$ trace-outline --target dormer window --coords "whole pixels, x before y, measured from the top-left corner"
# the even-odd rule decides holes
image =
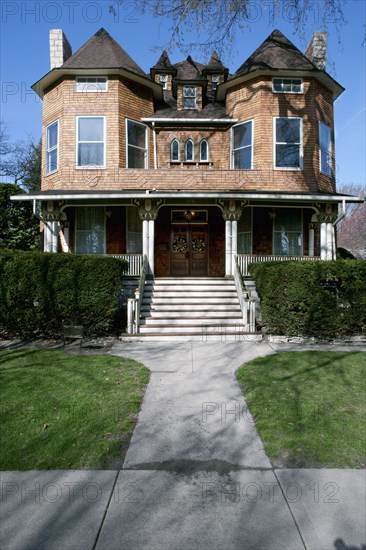
[[[183,86],[183,108],[188,109],[195,109],[196,107],[197,94],[197,90],[196,86]]]
[[[275,93],[303,93],[303,81],[300,79],[290,79],[274,78],[272,81],[272,91]]]
[[[212,91],[215,91],[220,83],[220,75],[216,74],[213,74],[211,78],[211,85]]]
[[[76,80],[76,92],[104,92],[108,91],[107,88],[107,77],[78,77]]]
[[[168,89],[167,88],[168,82],[168,75],[166,74],[161,74],[159,77],[159,82],[163,89],[164,90]]]

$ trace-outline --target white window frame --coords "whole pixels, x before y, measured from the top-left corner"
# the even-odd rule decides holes
[[[234,125],[231,129],[230,148],[230,163],[231,169],[240,170],[253,170],[254,162],[254,118],[249,120],[243,121]],[[247,124],[251,122],[252,136],[251,145],[235,149],[234,146],[234,131],[235,127],[242,125]],[[242,149],[251,147],[251,163],[250,168],[235,168],[234,163],[234,154],[236,150]]]
[[[188,138],[185,143],[184,152],[185,153],[184,158],[185,162],[194,162],[195,160],[195,146],[194,141],[190,138]],[[192,159],[188,159],[187,156],[187,147],[188,143],[192,143]]]
[[[90,206],[80,206],[76,207],[75,212],[75,253],[78,254],[84,254],[79,252],[78,251],[78,235],[81,231],[85,231],[86,233],[86,230],[78,230],[78,208],[95,208],[95,206],[94,206],[88,205]],[[104,248],[103,254],[106,254],[107,248],[107,241],[106,220],[106,210],[105,206],[96,206],[98,208],[103,208],[104,210],[104,225],[103,230],[104,234],[103,245],[103,250]]]
[[[87,76],[83,77],[76,77],[75,88],[77,93],[103,93],[108,92],[108,77],[92,76]],[[105,81],[105,89],[99,87],[97,79]],[[85,80],[90,81],[84,83],[80,80]],[[82,88],[80,84],[85,84]],[[94,80],[96,82],[92,82]],[[90,87],[88,86],[93,85]]]
[[[168,74],[160,74],[159,77],[159,82],[162,87],[163,90],[165,90],[167,89],[168,81]]]
[[[216,91],[217,88],[220,83],[220,75],[218,74],[212,74],[211,79],[211,87],[212,91]]]
[[[303,171],[303,121],[302,117],[293,117],[295,116],[283,117],[279,116],[277,117],[273,117],[273,166],[274,170],[297,171]],[[286,145],[286,143],[282,142],[277,142],[276,137],[276,121],[279,119],[296,119],[300,121],[300,143],[294,142],[293,145],[299,145],[299,161],[300,167],[277,167],[276,162],[277,162],[276,155],[276,145],[282,144]],[[288,145],[292,144],[287,144]]]
[[[319,121],[319,169],[320,173],[325,175],[331,178],[333,173],[332,160],[332,128],[328,125],[321,121]],[[329,149],[327,150],[321,148],[321,128],[323,127],[329,130]],[[329,171],[322,171],[322,157],[324,153],[329,159],[328,165]]]
[[[199,156],[200,162],[209,162],[210,157],[209,152],[209,144],[207,139],[205,138],[204,138],[200,141],[199,146]],[[206,143],[207,151],[207,157],[206,159],[202,159],[202,154],[201,147],[204,142]]]
[[[91,170],[104,169],[106,168],[106,151],[107,147],[106,138],[106,117],[102,115],[77,115],[76,118],[76,148],[75,146],[76,154],[76,169],[89,169]],[[98,118],[103,120],[103,137],[104,137],[103,141],[85,142],[79,142],[79,120],[88,118]],[[103,165],[78,165],[78,149],[79,143],[103,143],[104,147],[103,148]]]
[[[170,148],[170,161],[173,162],[180,162],[180,143],[178,139],[176,138],[175,138],[171,141]],[[177,159],[173,159],[173,144],[176,143],[177,143],[178,147],[178,157]]]
[[[49,175],[54,173],[58,171],[59,163],[59,121],[58,119],[47,125],[46,130],[46,175]],[[56,146],[49,148],[48,143],[49,140],[48,135],[49,127],[50,129],[53,125],[57,125],[57,142]],[[56,148],[57,156],[56,165],[56,169],[53,170],[49,170],[49,162],[48,157],[49,153],[50,153],[55,150]]]
[[[273,78],[272,81],[272,92],[282,94],[286,93],[295,94],[303,94],[303,79],[299,78],[288,78],[284,77],[286,78]],[[275,90],[274,85],[275,87],[275,81],[281,81],[281,85],[283,88],[284,84],[284,81],[290,81],[291,85],[291,90]],[[292,88],[293,86],[295,81],[299,81],[300,83],[300,91],[293,90]]]
[[[182,97],[183,109],[197,109],[197,86],[193,85],[183,85],[182,90]],[[194,99],[194,107],[187,107],[184,105],[185,99]],[[193,89],[195,90],[195,94],[194,96],[188,95],[190,96],[185,95],[185,89],[188,88]]]
[[[126,153],[126,168],[129,168],[128,163],[128,147],[132,147],[136,149],[145,151],[144,164],[144,168],[136,168],[132,167],[131,169],[147,169],[149,165],[149,130],[147,125],[143,123],[129,118],[125,119]],[[128,140],[128,121],[133,123],[145,127],[145,149],[134,145],[129,145]]]

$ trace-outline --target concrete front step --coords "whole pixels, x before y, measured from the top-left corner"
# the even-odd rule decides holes
[[[230,332],[238,334],[244,332],[244,325],[239,323],[235,324],[219,324],[211,323],[213,324],[191,325],[180,325],[176,326],[172,325],[144,325],[140,326],[140,334],[170,334],[202,334],[202,335],[214,333],[223,333]]]
[[[149,302],[147,303],[143,302],[141,308],[141,312],[166,312],[166,314],[177,312],[199,312],[210,311],[208,312],[217,311],[217,312],[224,311],[240,311],[240,305],[238,305],[237,300],[230,303],[224,301],[220,303],[215,302],[211,303],[202,303],[197,301],[196,303],[181,303],[181,302],[174,304],[174,302],[167,303],[163,302]]]
[[[165,291],[161,290],[155,291],[144,290],[144,299],[153,298],[162,298],[166,297],[175,298],[199,298],[203,301],[205,301],[205,294],[208,297],[233,298],[237,298],[237,294],[235,290],[227,291],[221,291],[223,290],[213,292],[209,290],[202,291],[198,290],[188,292],[183,290],[175,291],[170,289]]]
[[[171,318],[218,318],[237,317],[241,318],[242,316],[240,308],[239,307],[234,309],[223,309],[219,310],[213,309],[202,309],[202,308],[194,310],[190,309],[184,310],[178,310],[162,311],[160,308],[156,309],[149,309],[141,311],[141,317],[145,319],[154,318],[170,319]]]
[[[209,317],[186,317],[188,318],[180,317],[176,318],[154,317],[144,318],[140,319],[140,327],[145,326],[168,326],[191,325],[195,326],[197,325],[202,326],[202,324],[228,324],[243,323],[242,315],[232,316],[214,316]]]
[[[151,298],[153,297],[144,298],[142,302],[142,306],[152,306],[157,307],[164,306],[170,306],[179,307],[185,305],[185,306],[196,305],[208,305],[211,307],[222,305],[230,305],[230,306],[238,304],[238,298],[236,297],[229,298],[225,297],[206,297],[203,299],[200,297],[182,297],[174,298],[176,297],[165,297]]]
[[[229,285],[208,285],[204,284],[200,285],[199,284],[181,285],[174,285],[163,284],[159,285],[145,285],[145,291],[148,292],[156,291],[157,292],[167,292],[165,291],[177,292],[190,293],[191,291],[202,292],[213,292],[220,291],[231,292],[235,292],[236,290],[235,286],[231,284]]]

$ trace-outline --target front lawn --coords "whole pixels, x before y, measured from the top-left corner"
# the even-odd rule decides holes
[[[266,452],[275,466],[304,467],[360,468],[365,466],[365,430],[366,412],[365,383],[366,353],[358,352],[343,352],[308,351],[304,352],[284,352],[257,359],[242,366],[236,374],[251,412],[254,416],[257,429],[265,445]]]
[[[13,351],[0,351],[0,393],[1,400],[0,413],[0,470],[103,468],[111,459],[121,459],[128,445],[149,376],[148,369],[133,360],[105,355],[68,355],[62,350],[43,350],[24,349]]]

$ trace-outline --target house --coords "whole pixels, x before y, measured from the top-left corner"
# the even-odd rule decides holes
[[[74,54],[63,30],[50,30],[51,70],[32,87],[43,100],[43,168],[41,193],[20,197],[33,200],[43,222],[45,251],[81,254],[107,254],[129,259],[131,276],[140,274],[143,256],[147,257],[149,274],[157,277],[233,277],[237,266],[246,277],[249,262],[271,259],[334,259],[336,249],[335,228],[346,203],[359,199],[337,194],[335,184],[334,102],[345,89],[326,72],[326,33],[316,32],[304,54],[277,29],[273,32],[232,75],[214,51],[207,65],[190,58],[173,64],[164,51],[149,73],[145,73],[128,54],[105,30],[101,29]]]

